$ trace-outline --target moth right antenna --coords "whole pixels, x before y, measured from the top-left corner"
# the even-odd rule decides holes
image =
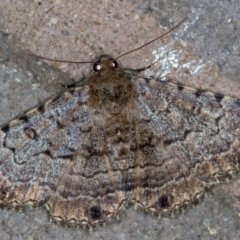
[[[176,25],[171,29],[162,35],[152,40],[141,46],[137,48],[122,54],[116,58],[114,59],[116,60],[123,56],[124,56],[140,49],[150,44],[159,39],[163,37],[175,29],[184,22],[187,18],[186,16],[184,19],[183,19]]]

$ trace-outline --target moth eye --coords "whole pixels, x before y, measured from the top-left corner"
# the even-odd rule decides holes
[[[95,72],[99,72],[100,71],[102,67],[100,63],[101,62],[96,62],[95,64],[94,62],[93,69]]]
[[[112,62],[112,66],[115,68],[119,67],[118,66],[118,64],[116,60],[113,60]]]

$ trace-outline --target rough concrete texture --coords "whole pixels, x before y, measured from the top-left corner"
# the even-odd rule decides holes
[[[101,53],[108,53],[115,57],[122,53],[137,47],[168,30],[184,17],[188,16],[187,20],[177,29],[164,38],[139,51],[125,57],[119,60],[120,65],[126,68],[140,68],[148,65],[155,61],[155,65],[143,74],[161,79],[172,79],[185,85],[207,89],[240,98],[240,5],[239,1],[182,0],[178,1],[156,0],[126,1],[91,0],[87,1],[63,0],[44,1],[0,0],[0,7],[0,113],[0,126],[64,90],[59,84],[70,84],[90,75],[92,71],[92,66],[87,64],[81,65],[64,63],[50,62],[50,66],[34,57],[27,55],[28,52],[50,58],[81,61],[94,61]],[[236,179],[228,184],[222,184],[211,189],[205,199],[196,206],[189,208],[185,211],[172,217],[165,217],[159,218],[135,209],[131,206],[127,206],[119,215],[119,219],[115,219],[103,226],[98,226],[91,232],[83,228],[73,227],[65,228],[50,221],[44,207],[33,209],[28,208],[21,212],[14,210],[0,210],[0,239],[183,239],[240,239],[240,221],[239,217],[240,205],[240,181]]]

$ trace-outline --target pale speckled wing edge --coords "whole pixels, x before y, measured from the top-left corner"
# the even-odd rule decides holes
[[[208,92],[203,90],[186,87],[176,83],[136,78],[140,95],[139,100],[141,104],[143,115],[141,117],[151,125],[159,142],[156,146],[157,152],[162,154],[157,156],[155,161],[159,163],[159,174],[164,173],[161,169],[166,163],[161,163],[164,157],[167,163],[165,169],[176,166],[176,172],[169,171],[166,175],[170,179],[165,179],[159,187],[159,199],[155,198],[155,204],[148,204],[147,200],[141,204],[143,208],[152,209],[160,213],[172,213],[179,209],[183,208],[190,204],[194,203],[204,196],[206,189],[212,185],[230,178],[239,172],[240,150],[240,100],[219,94]],[[150,175],[157,176],[157,167],[151,170],[155,172]],[[145,183],[145,187],[151,188],[150,183]],[[167,186],[171,178],[176,180]],[[195,157],[201,152],[202,156]],[[143,169],[142,176],[146,175]],[[203,143],[207,140],[209,145]],[[149,180],[149,175],[144,177]],[[208,150],[204,153],[204,147]]]
[[[59,109],[58,105],[60,101],[67,102],[70,107],[78,112],[85,113],[85,119],[87,119],[86,114],[89,114],[84,109],[86,106],[88,87],[78,88],[65,93],[52,100],[48,101],[43,105],[28,112],[23,116],[16,120],[14,120],[0,130],[1,148],[1,176],[0,193],[1,205],[8,207],[23,207],[27,204],[32,204],[36,206],[46,202],[55,190],[59,179],[63,173],[71,157],[66,154],[61,155],[61,149],[61,145],[57,146],[50,142],[54,137],[58,139],[58,143],[66,146],[66,142],[61,139],[64,135],[60,136],[54,135],[55,129],[60,128],[71,123],[67,121],[68,112],[72,110],[67,108],[67,104]],[[42,150],[38,151],[31,147],[30,141],[34,147],[38,147]],[[77,127],[84,127],[84,122]],[[55,147],[60,148],[58,152],[55,151]],[[66,120],[65,122],[59,119]],[[21,153],[22,149],[25,151]],[[40,161],[33,161],[37,159]]]

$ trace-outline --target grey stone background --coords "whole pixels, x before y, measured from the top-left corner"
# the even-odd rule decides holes
[[[155,65],[142,74],[160,79],[173,79],[188,86],[206,89],[240,98],[240,2],[235,0],[215,1],[203,0],[155,1],[151,0],[131,1],[124,0],[120,1],[97,0],[93,1],[59,0],[46,1],[0,0],[0,126],[21,115],[26,111],[53,97],[64,90],[59,84],[70,84],[92,74],[92,66],[87,64],[83,65],[53,62],[46,63],[28,54],[29,53],[50,58],[81,61],[94,61],[101,53],[107,53],[115,57],[122,53],[137,47],[165,32],[187,15],[188,19],[177,29],[164,38],[135,53],[119,59],[119,65],[128,68],[140,68],[148,65],[155,61]],[[160,239],[240,239],[240,181],[236,179],[227,184],[222,184],[210,189],[205,199],[195,206],[188,208],[183,212],[172,217],[164,217],[158,218],[140,210],[135,210],[133,206],[128,206],[119,213],[119,218],[114,219],[103,226],[96,226],[92,232],[81,227],[70,227],[66,228],[51,222],[44,207],[33,209],[28,208],[22,211],[0,209],[0,239]]]

